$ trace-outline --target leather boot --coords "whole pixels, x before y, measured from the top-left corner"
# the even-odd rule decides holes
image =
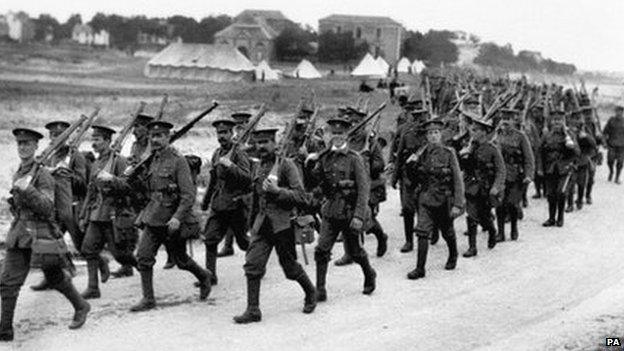
[[[476,239],[476,235],[477,225],[473,220],[469,219],[467,220],[468,224],[468,239],[469,247],[467,251],[463,254],[463,257],[467,257],[465,258],[476,256],[477,254]]]
[[[418,240],[417,265],[415,269],[411,271],[407,274],[408,279],[414,280],[425,277],[425,267],[427,258],[428,250],[428,246],[429,242],[427,237],[419,237]]]
[[[346,239],[343,243],[344,253],[342,257],[334,262],[334,265],[337,266],[342,266],[349,265],[353,263],[353,259],[351,257],[347,252],[347,248]]]
[[[518,225],[517,227],[519,209],[511,209],[509,216],[510,216],[510,224],[511,228],[510,233],[511,240],[514,241],[518,239]]]
[[[383,257],[387,250],[387,244],[388,236],[384,232],[379,223],[377,219],[373,219],[374,223],[372,228],[368,231],[373,234],[377,240],[377,249],[376,253],[377,257]]]
[[[312,313],[315,308],[317,303],[316,296],[316,290],[314,286],[305,272],[303,272],[297,279],[297,281],[305,292],[304,306],[302,311],[307,314]]]
[[[101,276],[100,275],[101,283],[106,283],[110,277],[110,273],[109,262],[108,258],[105,257],[101,255],[100,254],[98,262],[98,266]]]
[[[496,208],[496,216],[498,231],[498,233],[496,237],[496,241],[499,242],[504,242],[505,240],[505,219],[508,213],[507,212],[503,206],[501,206]]]
[[[496,245],[497,241],[497,232],[493,225],[492,225],[487,229],[488,235],[488,247],[489,249],[493,249]]]
[[[440,234],[440,232],[438,228],[434,228],[431,239],[430,243],[432,244],[430,245],[436,245],[439,240]]]
[[[366,295],[370,295],[376,288],[376,272],[371,266],[367,255],[358,258],[356,262],[361,266],[363,272],[364,278],[363,290],[362,293]]]
[[[34,291],[41,291],[51,289],[51,287],[49,286],[47,281],[45,277],[43,277],[41,281],[38,284],[30,286],[30,289]]]
[[[259,308],[260,280],[259,278],[251,278],[247,277],[247,308],[244,313],[233,318],[234,322],[238,324],[244,324],[261,321],[262,316],[261,311]]]
[[[559,199],[557,206],[557,219],[556,224],[558,227],[562,227],[564,224],[564,212],[565,202],[565,198],[561,198],[563,199]]]
[[[225,237],[224,244],[220,251],[217,253],[217,257],[225,257],[234,255],[233,242],[233,234],[232,232],[228,232]]]
[[[150,310],[156,307],[153,288],[153,271],[150,267],[150,269],[140,271],[142,288],[143,297],[138,304],[135,305],[130,308],[130,312],[140,312]]]
[[[206,246],[206,254],[205,265],[207,270],[211,272],[211,285],[217,285],[218,281],[217,273],[216,269],[217,261],[217,256],[216,247],[212,246]]]
[[[88,314],[91,308],[90,304],[80,295],[73,284],[69,278],[66,278],[55,288],[60,292],[68,299],[74,308],[74,315],[72,321],[67,328],[72,329],[77,329],[81,327],[85,324]]]
[[[556,217],[557,208],[557,204],[556,200],[549,198],[548,201],[548,208],[549,216],[548,220],[543,223],[542,226],[546,227],[550,227],[555,225],[556,223],[555,217]]]
[[[0,306],[0,341],[12,341],[14,337],[13,325],[14,313],[17,302],[17,296],[2,296]]]
[[[414,213],[403,213],[404,230],[405,238],[405,243],[399,252],[405,253],[413,251],[413,244],[414,232],[413,234],[414,226]]]
[[[120,278],[133,276],[133,267],[129,265],[122,265],[117,271],[111,272],[111,276],[114,278]]]
[[[456,237],[454,232],[452,232],[443,238],[447,241],[446,242],[448,247],[449,255],[445,267],[446,270],[451,270],[455,269],[457,261],[458,256],[457,243]]]
[[[86,290],[81,294],[84,299],[93,299],[100,298],[101,294],[98,285],[98,270],[100,269],[101,263],[100,265],[101,260],[88,258],[87,262],[88,276],[88,286]]]
[[[617,160],[616,169],[615,183],[619,185],[621,183],[620,181],[620,177],[623,166],[621,162]]]
[[[317,290],[316,299],[319,302],[323,302],[327,300],[327,294],[325,284],[326,286],[326,278],[328,266],[328,262],[322,262],[316,261],[316,278],[317,282],[316,286]]]
[[[203,301],[207,299],[211,291],[211,286],[212,274],[209,270],[203,269],[194,261],[190,261],[188,269],[198,280],[198,286],[200,289],[200,295],[199,300]]]

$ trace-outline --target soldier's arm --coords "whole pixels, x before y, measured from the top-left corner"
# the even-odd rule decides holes
[[[178,207],[172,217],[181,221],[191,210],[195,200],[196,188],[192,180],[190,169],[186,160],[184,157],[176,157],[175,164],[176,177],[180,202]]]
[[[521,148],[523,153],[524,159],[524,172],[525,178],[533,179],[535,171],[535,159],[530,143],[529,139],[525,133],[520,133],[521,137]]]
[[[450,163],[453,179],[454,188],[453,201],[453,206],[458,208],[463,209],[465,205],[465,188],[458,160],[455,154],[452,150],[449,150],[449,155]]]
[[[385,167],[385,163],[380,145],[376,143],[370,153],[370,171],[371,179],[377,179],[381,173],[383,173]]]
[[[401,133],[396,150],[393,154],[391,151],[391,155],[394,154],[394,158],[392,162],[394,166],[393,172],[391,178],[391,184],[395,185],[400,176],[402,165],[402,163],[406,160],[401,160],[400,153],[401,153],[404,146],[404,141],[402,136],[403,134]]]
[[[82,187],[86,186],[86,160],[83,154],[77,151],[73,152],[72,159],[72,169],[73,173],[72,176],[72,180],[78,187]]]
[[[354,217],[359,219],[363,221],[366,219],[366,215],[369,201],[370,191],[370,179],[368,173],[360,156],[356,154],[352,163],[354,168],[355,180],[355,184],[357,192],[357,199],[354,211]]]
[[[201,209],[205,211],[208,207],[213,195],[216,188],[217,176],[215,166],[215,162],[218,154],[218,150],[212,155],[211,163],[209,171],[209,180],[208,185],[201,204]]]
[[[239,187],[244,188],[248,188],[251,183],[251,172],[250,161],[248,157],[239,150],[235,150],[233,164],[231,167],[224,167],[225,169],[224,176],[227,181],[231,181]]]
[[[16,197],[16,205],[20,207],[27,208],[40,215],[46,218],[51,216],[54,210],[54,192],[55,182],[53,177],[46,169],[39,169],[35,182],[27,187],[23,190],[15,190],[20,195]]]
[[[285,207],[300,206],[307,206],[308,199],[304,196],[305,194],[302,181],[296,166],[292,160],[288,159],[283,159],[280,168],[280,183],[286,186],[280,186],[277,195],[277,203]]]
[[[495,168],[495,179],[492,187],[499,193],[503,191],[506,178],[506,169],[505,165],[504,160],[499,149],[492,145],[491,150],[492,148],[492,156]]]

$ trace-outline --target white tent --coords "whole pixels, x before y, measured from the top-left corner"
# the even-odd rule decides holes
[[[278,70],[274,70],[270,67],[266,61],[267,60],[263,60],[256,66],[255,70],[256,80],[278,80],[280,77],[280,73]]]
[[[424,63],[422,61],[414,60],[414,61],[412,64],[412,73],[417,74],[415,73],[420,73],[425,67]]]
[[[397,64],[397,72],[402,73],[406,73],[410,72],[410,67],[411,65],[409,60],[405,57],[404,57],[400,59]]]
[[[322,76],[318,71],[313,65],[312,63],[305,59],[304,58],[290,75],[295,78],[308,79],[321,78]]]
[[[386,77],[387,71],[384,71],[373,57],[368,52],[357,66],[351,73],[352,76],[359,76],[380,77]]]
[[[388,63],[380,56],[376,59],[376,61],[377,63],[386,74],[388,73],[390,67]]]
[[[151,78],[170,78],[196,80],[205,80],[218,82],[252,80],[254,71],[254,66],[243,54],[233,47],[225,45],[192,44],[182,43],[173,43],[149,60],[144,70],[144,74]]]

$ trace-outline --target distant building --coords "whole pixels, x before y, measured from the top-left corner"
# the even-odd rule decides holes
[[[110,47],[110,35],[107,30],[102,29],[98,32],[96,34],[90,25],[86,24],[77,24],[73,27],[72,34],[72,40],[78,43],[84,45],[95,46]]]
[[[9,30],[8,36],[12,39],[19,42],[25,42],[29,41],[33,39],[35,35],[35,26],[33,22],[26,13],[22,12],[9,12],[6,17],[6,22],[8,26]]]
[[[400,23],[388,17],[372,16],[338,15],[334,14],[319,20],[319,33],[332,31],[335,33],[342,33],[349,32],[353,34],[357,44],[365,41],[368,43],[370,53],[374,56],[380,56],[386,59],[392,65],[396,64],[400,58],[400,51],[402,43],[405,37],[405,29]]]
[[[5,16],[0,15],[0,39],[4,38],[4,37],[8,38],[9,36],[9,27]]]
[[[264,60],[269,61],[275,58],[274,39],[291,23],[280,11],[258,10],[245,10],[234,18],[234,23],[215,34],[215,44],[222,44],[231,46],[237,49],[251,61],[256,64]]]

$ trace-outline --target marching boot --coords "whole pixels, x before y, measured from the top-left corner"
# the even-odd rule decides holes
[[[505,219],[508,214],[504,207],[500,206],[501,207],[496,208],[496,217],[497,221],[498,233],[496,237],[496,242],[501,242],[505,241]]]
[[[419,237],[418,240],[417,265],[415,269],[411,271],[407,274],[407,279],[414,280],[425,277],[425,267],[427,258],[428,248],[429,243],[428,238],[424,237]]]
[[[140,312],[150,310],[155,308],[156,306],[154,295],[153,284],[153,268],[148,269],[139,271],[141,278],[142,292],[143,296],[139,303],[135,305],[130,308],[130,312]]]
[[[548,201],[548,206],[549,216],[548,220],[543,223],[542,226],[546,227],[550,227],[555,225],[556,223],[555,216],[556,218],[557,208],[557,201],[549,198]]]
[[[436,245],[439,240],[440,236],[440,232],[438,228],[434,228],[430,242],[431,242],[431,245]]]
[[[592,203],[592,197],[593,183],[593,179],[592,181],[588,181],[588,183],[586,189],[586,197],[585,195],[586,201],[584,202],[588,205],[591,205]]]
[[[41,281],[38,284],[30,286],[30,289],[34,291],[41,291],[51,289],[45,277],[43,277]]]
[[[372,294],[376,287],[376,272],[371,266],[367,255],[365,255],[357,260],[360,265],[362,269],[364,277],[363,294],[368,295]]]
[[[87,316],[90,311],[91,307],[89,303],[79,294],[75,287],[72,283],[70,279],[66,277],[56,288],[60,292],[68,299],[74,308],[74,315],[72,321],[67,328],[72,329],[77,329],[83,326],[86,322]]]
[[[574,203],[573,194],[569,194],[567,197],[567,207],[565,208],[565,212],[568,213],[573,212],[574,210]]]
[[[414,235],[413,231],[414,225],[414,213],[403,213],[404,230],[405,238],[405,243],[399,251],[403,253],[411,252],[413,249],[413,239]]]
[[[314,286],[305,272],[303,272],[297,279],[297,281],[300,285],[304,291],[305,295],[303,313],[307,314],[312,313],[315,309],[317,303],[316,296],[316,290]]]
[[[233,317],[234,322],[238,324],[245,324],[253,322],[257,322],[261,321],[262,316],[259,307],[260,279],[258,278],[251,278],[247,277],[247,308],[243,314]]]
[[[327,300],[327,294],[325,286],[326,284],[326,278],[328,266],[328,262],[322,262],[316,261],[316,278],[317,282],[316,287],[316,300],[319,302],[323,302]]]
[[[133,266],[129,265],[122,265],[117,271],[111,272],[111,276],[114,278],[120,278],[133,276]]]
[[[101,260],[95,259],[87,259],[88,279],[88,286],[86,290],[81,294],[84,299],[93,299],[100,298],[101,294],[98,285],[98,271],[101,266]]]
[[[225,237],[224,244],[220,251],[217,253],[217,257],[225,257],[234,255],[233,243],[234,237],[233,239],[234,236],[232,232],[228,232]]]
[[[201,268],[195,261],[190,261],[188,269],[198,280],[197,285],[200,289],[200,295],[199,300],[203,301],[207,299],[211,291],[212,274],[209,270]]]
[[[489,249],[493,249],[496,245],[497,241],[497,232],[492,223],[488,230],[487,228],[488,236],[488,247]]]
[[[17,301],[17,296],[2,296],[0,306],[0,341],[12,341],[14,337],[13,325],[14,313]]]
[[[445,237],[446,242],[448,247],[449,255],[445,266],[445,270],[454,270],[456,267],[458,255],[457,242],[456,237],[454,232],[452,232]]]
[[[162,268],[166,270],[174,268],[176,265],[174,260],[173,259],[173,255],[170,251],[169,247],[165,246],[167,257],[167,259],[165,264]]]
[[[387,249],[387,244],[388,236],[384,232],[379,223],[375,218],[373,221],[373,225],[369,232],[373,234],[377,240],[377,249],[376,253],[377,257],[382,257],[386,253]]]
[[[347,252],[347,248],[346,239],[343,243],[344,253],[342,257],[334,262],[335,267],[336,266],[343,266],[352,264],[354,262],[350,255]]]
[[[216,270],[217,258],[216,248],[212,248],[212,249],[207,246],[206,247],[206,256],[205,265],[207,270],[210,271],[211,275],[211,285],[217,285],[218,283],[218,279]]]
[[[469,219],[467,220],[468,224],[468,238],[469,248],[463,255],[463,257],[467,257],[465,258],[476,256],[477,254],[476,239],[476,235],[477,225],[473,220]]]
[[[565,202],[565,198],[561,199],[559,199],[557,205],[557,217],[556,226],[561,227],[564,225],[564,212]]]
[[[101,283],[106,283],[110,277],[109,259],[104,256],[100,255],[99,254],[98,264],[98,268],[100,272],[101,276],[100,275]]]
[[[512,209],[510,212],[510,216],[511,230],[510,232],[511,240],[514,241],[518,239],[518,227],[517,229],[518,215],[519,209]]]
[[[619,161],[617,161],[616,168],[615,183],[619,185],[621,183],[620,181],[620,177],[623,166],[623,164]]]

